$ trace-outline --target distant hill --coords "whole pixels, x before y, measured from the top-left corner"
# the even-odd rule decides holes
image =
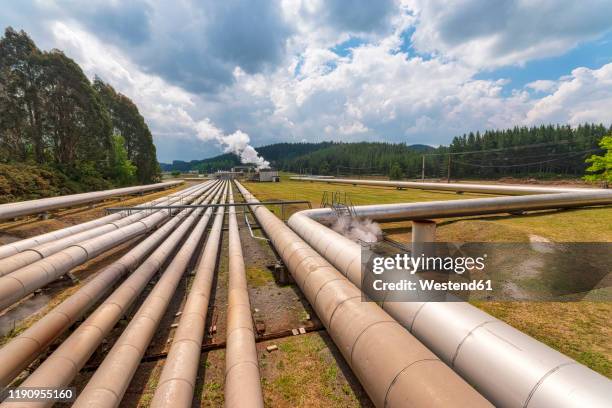
[[[585,159],[593,154],[599,154],[603,151],[598,146],[598,142],[604,135],[612,133],[612,127],[596,124],[584,124],[575,127],[556,125],[539,126],[530,128],[522,127],[465,134],[454,138],[449,146],[432,147],[424,144],[411,145],[375,142],[346,143],[338,142],[306,143],[281,143],[257,148],[258,152],[277,169],[299,173],[330,175],[392,175],[396,177],[416,178],[421,176],[423,160],[425,156],[425,176],[429,178],[447,178],[450,157],[451,177],[466,179],[472,178],[531,177],[547,178],[554,177],[581,177],[585,172]],[[181,171],[194,170],[209,172],[229,168],[240,163],[238,157],[232,154],[224,154],[209,159],[187,162],[176,161],[162,167],[165,171],[177,170]]]
[[[280,143],[259,147],[256,149],[260,155],[277,167],[280,162],[293,159],[297,157],[311,153],[317,150],[323,149],[332,146],[334,142],[322,142],[318,143]],[[226,153],[211,158],[200,160],[185,161],[175,160],[172,164],[164,163],[160,163],[161,171],[183,171],[196,170],[204,172],[209,172],[224,169],[228,169],[241,163],[239,159],[234,153]]]
[[[436,150],[432,146],[420,144],[407,146],[403,144],[375,143],[354,143],[350,144],[338,142],[322,142],[318,143],[279,143],[260,147],[256,149],[260,155],[270,162],[273,167],[285,170],[297,169],[300,165],[305,167],[309,166],[308,157],[316,152],[322,152],[317,155],[331,158],[342,151],[348,150],[360,155],[367,154],[384,146],[387,151],[399,149],[397,153],[416,152],[421,153]],[[160,163],[161,171],[191,171],[212,172],[223,169],[227,169],[240,164],[239,158],[234,153],[226,153],[208,159],[187,161],[175,160],[171,163]],[[344,160],[345,166],[351,166],[351,160]],[[336,160],[341,159],[337,156]]]

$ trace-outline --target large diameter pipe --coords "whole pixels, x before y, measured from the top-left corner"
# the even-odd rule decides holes
[[[149,231],[169,216],[169,211],[165,210],[157,212],[134,223],[116,230],[71,246],[46,258],[40,260],[0,278],[0,310],[18,301],[27,295],[53,281],[79,265],[118,245]]]
[[[168,253],[166,249],[170,243],[159,244],[179,225],[183,228],[182,223],[185,217],[190,214],[192,210],[186,210],[180,212],[122,257],[98,273],[94,278],[15,338],[0,348],[0,390],[4,389],[10,382],[59,336],[80,318],[95,304],[125,275],[136,268],[151,251],[156,250],[138,270],[138,275],[156,272]],[[135,295],[139,290],[134,281],[140,282],[134,273],[125,283],[125,290],[132,291]],[[206,191],[203,197],[196,199],[196,203],[207,202],[215,189]],[[179,232],[168,242],[173,243],[178,240]],[[127,309],[127,304],[120,307],[122,312]],[[106,303],[113,303],[110,299]],[[194,223],[192,218],[189,223]]]
[[[71,195],[62,196],[33,200],[4,204],[0,205],[0,219],[8,219],[26,215],[37,214],[54,209],[71,207],[81,204],[97,202],[110,197],[130,194],[162,189],[169,188],[182,183],[182,181],[169,181],[155,184],[123,188]]]
[[[491,406],[486,400],[379,307],[375,303],[362,301],[362,295],[359,289],[351,283],[271,212],[262,205],[252,205],[251,210],[283,260],[298,285],[327,329],[332,339],[361,383],[375,405],[379,407],[437,407],[460,406],[470,407]],[[235,182],[248,203],[259,203],[240,183]]]
[[[244,260],[236,216],[235,207],[230,207],[229,212],[229,276],[228,293],[225,379],[225,406],[229,408],[240,408],[244,407],[263,408],[264,406],[260,375],[258,364],[258,356],[255,344],[255,334],[247,285]],[[234,203],[233,193],[230,188],[229,202]]]
[[[46,243],[53,241],[87,230],[118,220],[128,215],[127,212],[121,211],[98,218],[89,221],[35,236],[0,246],[0,260],[5,258]],[[192,186],[180,191],[176,192],[168,196],[169,197],[178,194],[184,194],[192,189],[196,186]],[[144,203],[143,205],[149,205],[149,203]]]
[[[73,407],[95,407],[99,408],[119,406],[122,398],[168,306],[201,238],[204,234],[212,213],[212,208],[208,208],[200,219],[175,257],[165,270],[162,276],[104,360],[74,403]],[[219,191],[214,201],[218,200]]]
[[[512,407],[546,407],[609,406],[612,393],[612,382],[599,374],[467,303],[461,302],[437,302],[433,299],[429,302],[384,302],[382,306],[392,317],[413,334],[439,357],[497,406]],[[449,216],[478,214],[478,210],[494,212],[506,211],[510,208],[532,210],[530,203],[543,210],[541,197],[531,196],[464,200],[447,202],[397,204],[355,207],[355,213],[374,219],[407,219],[438,218],[445,214]],[[289,226],[357,286],[361,288],[361,246],[311,219],[310,214],[318,220],[329,221],[333,216],[331,209],[303,210],[288,219]],[[546,208],[564,207],[570,204],[578,204],[579,200],[574,193],[547,195]],[[610,203],[610,193],[600,193],[584,192],[579,195],[586,199],[581,205]],[[523,202],[523,207],[513,207],[517,202]],[[488,206],[492,202],[499,206]],[[461,210],[461,203],[467,208]]]
[[[223,227],[224,207],[219,207],[209,234],[186,301],[182,311],[179,323],[173,337],[173,341],[159,379],[157,388],[151,403],[151,408],[172,407],[191,407],[196,384],[196,378],[200,364],[201,348],[204,339],[205,325],[221,237],[221,232]],[[222,201],[225,202],[227,191],[227,186]]]
[[[492,214],[565,208],[574,208],[612,204],[612,191],[606,190],[586,190],[582,192],[575,192],[552,194],[543,194],[515,197],[499,197],[441,201],[354,206],[353,210],[355,216],[374,220],[378,222],[385,222],[407,220],[418,220]],[[337,216],[331,208],[319,208],[296,213],[295,218],[303,215],[329,225],[334,222]]]
[[[323,179],[315,177],[291,177],[292,180],[305,181],[312,181],[335,184],[342,184],[363,185],[383,187],[409,188],[413,189],[445,191],[490,194],[513,195],[545,194],[567,192],[580,192],[594,190],[589,188],[569,188],[536,186],[488,184],[451,183],[404,182],[400,181],[367,180],[355,179],[327,178]]]
[[[0,277],[8,274],[12,272],[53,254],[74,244],[102,235],[138,221],[151,213],[151,211],[140,211],[130,215],[125,211],[101,218],[113,217],[113,220],[89,229],[85,230],[30,248],[25,249],[19,253],[0,260]],[[154,206],[164,204],[169,205],[183,200],[186,194],[190,193],[193,189],[189,189],[157,199],[141,205]],[[9,248],[16,248],[19,246],[16,245]],[[202,189],[198,185],[197,190]]]
[[[172,233],[130,276],[80,326],[19,386],[24,387],[34,387],[59,388],[68,386],[72,380],[122,316],[124,316],[129,308],[141,293],[154,275],[171,255],[173,251],[192,226],[197,221],[202,209],[194,211],[188,210],[177,228]],[[52,401],[38,401],[34,403],[7,403],[0,405],[1,408],[32,407],[44,407],[52,405]],[[210,194],[204,201],[208,203],[211,199]]]

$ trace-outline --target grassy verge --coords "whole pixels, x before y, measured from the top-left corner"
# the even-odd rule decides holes
[[[330,406],[357,407],[361,406],[359,398],[340,369],[322,336],[317,333],[312,333],[305,335],[290,337],[276,342],[279,348],[277,352],[269,353],[263,350],[260,353],[260,368],[262,372],[262,384],[264,392],[266,406],[278,406],[325,407]]]
[[[475,304],[480,308],[608,377],[612,378],[612,351],[610,322],[612,318],[612,302],[589,302],[583,301],[562,303],[532,302],[488,302]],[[456,219],[440,220],[436,235],[440,241],[479,242],[525,242],[536,236],[555,242],[612,242],[612,209],[608,207],[532,213],[520,216],[511,216],[506,214]],[[322,182],[304,182],[292,181],[284,174],[280,183],[246,183],[246,187],[261,200],[282,199],[306,199],[312,202],[313,207],[318,207],[324,191],[334,191],[347,192],[355,205],[386,203],[464,199],[481,197],[475,194],[458,195],[450,193],[343,185],[333,185]],[[391,238],[405,242],[410,240],[410,222],[382,225],[383,229]]]

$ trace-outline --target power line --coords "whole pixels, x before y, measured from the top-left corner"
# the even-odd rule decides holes
[[[458,155],[462,155],[493,152],[513,150],[518,150],[526,148],[538,147],[542,147],[562,144],[566,144],[574,142],[580,142],[577,140],[560,140],[562,141],[557,141],[542,143],[533,144],[527,145],[514,146],[503,148],[492,149],[484,150],[479,150],[463,152],[454,152],[438,153],[434,153],[422,154],[425,156],[439,156]]]
[[[473,167],[488,168],[502,168],[523,167],[541,164],[549,163],[572,157],[579,156],[585,153],[592,152],[600,150],[601,149],[590,149],[583,151],[579,152],[575,152],[571,154],[564,157],[560,157],[553,159],[547,160],[528,163],[517,164],[507,165],[487,165],[471,163],[459,161],[454,162],[459,164]]]

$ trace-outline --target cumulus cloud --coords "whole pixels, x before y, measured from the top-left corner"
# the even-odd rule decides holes
[[[526,87],[538,92],[550,92],[556,90],[558,85],[558,82],[553,80],[537,80],[526,84]]]
[[[542,123],[568,123],[574,125],[586,122],[598,122],[603,121],[609,124],[612,119],[612,63],[605,65],[599,69],[594,70],[582,67],[573,70],[570,77],[561,79],[557,82],[555,92],[538,100],[528,112],[526,122],[531,124]]]
[[[591,0],[587,6],[573,2],[525,2],[470,0],[454,2],[410,0],[368,1],[313,1],[291,0],[240,2],[138,0],[134,2],[102,1],[60,3],[51,0],[42,2],[12,2],[0,16],[0,24],[23,28],[45,49],[60,48],[79,63],[91,79],[96,74],[135,101],[152,130],[161,161],[200,159],[223,151],[237,153],[242,159],[264,167],[268,164],[251,147],[280,141],[371,140],[437,144],[448,143],[453,136],[467,131],[552,122],[577,124],[584,121],[612,123],[610,64],[593,69],[581,68],[581,61],[576,61],[575,69],[560,78],[542,77],[514,90],[508,78],[477,79],[493,67],[520,64],[530,60],[563,53],[589,39],[597,38],[610,27],[607,17],[612,6],[611,2]]]
[[[576,46],[581,42],[596,38],[612,28],[612,2],[605,0],[588,0],[577,2],[572,0],[538,1],[533,2],[508,0],[497,1],[483,0],[463,0],[459,1],[439,0],[406,0],[407,5],[417,16],[415,31],[412,37],[415,48],[422,52],[433,53],[460,59],[470,65],[487,68],[513,64],[522,64],[529,60],[559,55]]]

